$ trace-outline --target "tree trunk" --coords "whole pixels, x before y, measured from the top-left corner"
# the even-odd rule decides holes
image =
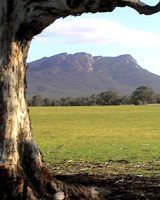
[[[63,191],[66,199],[99,199],[93,191],[80,186],[70,186],[54,179],[45,166],[42,160],[42,156],[33,137],[31,124],[29,116],[29,111],[25,100],[26,84],[26,71],[27,69],[26,60],[29,47],[30,41],[18,38],[14,27],[5,22],[0,31],[0,41],[1,39],[0,48],[0,199],[17,200],[26,199],[24,192],[27,188],[27,199],[57,199],[59,194],[63,197],[63,193],[58,193],[57,192]],[[28,182],[28,187],[26,186]],[[55,196],[55,198],[51,198]]]

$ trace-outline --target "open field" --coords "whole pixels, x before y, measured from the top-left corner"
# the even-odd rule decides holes
[[[70,173],[80,171],[89,171],[95,173],[124,173],[141,174],[145,173],[150,174],[154,173],[159,175],[160,169],[160,105],[149,105],[147,106],[130,106],[82,107],[31,107],[30,111],[33,128],[34,136],[43,155],[46,162],[53,163],[53,170],[62,171],[66,170]]]

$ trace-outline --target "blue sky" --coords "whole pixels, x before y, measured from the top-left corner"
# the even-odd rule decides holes
[[[47,57],[61,53],[66,52],[69,54],[80,52],[86,52],[95,56],[116,56],[124,54],[131,54],[137,61],[140,66],[145,69],[153,73],[160,75],[160,13],[155,14],[151,16],[140,15],[132,9],[128,8],[117,8],[111,13],[84,14],[79,17],[68,17],[64,19],[60,19],[43,31],[40,35],[36,36],[33,40],[29,51],[28,62],[34,61],[43,57]],[[143,2],[154,5],[159,2],[158,0],[143,0]]]

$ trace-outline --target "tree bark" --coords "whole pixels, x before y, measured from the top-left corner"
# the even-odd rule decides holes
[[[141,12],[144,10],[144,14],[153,13],[159,11],[159,4],[152,9],[148,6],[146,6],[138,1],[128,0],[56,0],[0,0],[0,23],[1,27],[0,32],[0,111],[0,199],[19,200],[26,197],[23,193],[25,190],[24,186],[28,183],[28,192],[27,199],[57,199],[60,194],[59,192],[63,191],[65,196],[60,199],[102,199],[103,197],[97,192],[91,189],[80,186],[73,186],[62,183],[54,179],[45,166],[40,152],[33,137],[31,124],[28,110],[25,99],[26,85],[26,74],[27,66],[26,61],[29,47],[33,36],[39,33],[58,18],[70,15],[79,15],[85,12],[102,12],[113,11],[116,6],[129,6]],[[24,179],[27,180],[24,185]]]
[[[21,19],[16,13],[14,14],[12,9],[13,5],[9,5],[11,1],[1,2],[0,23],[3,26],[0,30],[0,91],[0,162],[0,199],[16,200],[20,200],[26,196],[22,193],[27,189],[23,187],[28,183],[28,189],[27,199],[52,199],[56,193],[55,199],[59,197],[57,192],[63,191],[64,193],[65,199],[85,198],[86,199],[98,199],[98,196],[90,189],[85,188],[81,186],[71,186],[60,182],[54,179],[45,166],[40,152],[33,137],[29,113],[25,99],[26,87],[26,73],[27,67],[26,60],[31,39],[25,37],[24,30],[22,30],[22,24],[24,28],[24,18]],[[22,7],[21,2],[18,7]]]
[[[22,199],[23,193],[24,179],[28,179],[28,195],[27,199],[48,199],[54,196],[58,192],[63,191],[65,195],[66,199],[70,199],[85,197],[85,199],[91,199],[97,196],[92,194],[92,190],[84,188],[81,186],[69,186],[54,179],[48,171],[42,160],[42,156],[33,137],[29,114],[25,99],[26,81],[26,71],[27,67],[26,62],[27,54],[30,43],[31,42],[24,39],[22,41],[17,39],[17,36],[12,33],[10,37],[8,35],[1,32],[1,38],[3,37],[0,47],[0,114],[1,112],[0,119],[0,199],[14,199],[18,200]],[[4,31],[6,34],[7,30]]]

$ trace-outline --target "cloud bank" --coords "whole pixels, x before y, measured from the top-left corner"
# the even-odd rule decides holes
[[[45,29],[43,36],[38,36],[37,35],[36,40],[40,42],[43,41],[47,41],[48,43],[49,38],[55,37],[60,43],[67,44],[75,44],[79,43],[88,44],[114,44],[126,47],[132,48],[141,47],[141,46],[151,48],[159,48],[160,46],[160,34],[157,33],[138,30],[134,30],[116,22],[111,21],[106,19],[98,19],[94,18],[84,19],[74,18],[70,20],[58,20],[52,25]]]

